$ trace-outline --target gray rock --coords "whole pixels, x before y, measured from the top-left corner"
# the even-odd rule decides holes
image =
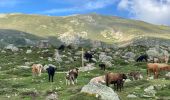
[[[170,72],[168,72],[168,74],[167,72],[165,76],[169,78],[170,78]]]
[[[131,80],[130,79],[126,79],[125,82],[131,82]]]
[[[93,63],[89,63],[91,64],[87,64],[86,66],[78,68],[80,69],[78,70],[82,72],[89,71],[96,69],[96,66],[95,68]]]
[[[32,53],[32,50],[27,50],[26,53],[28,54]]]
[[[46,98],[46,100],[59,100],[58,95],[57,93],[51,93],[53,94],[49,94]]]
[[[48,61],[52,61],[51,62],[54,60],[50,57],[48,57]]]
[[[136,55],[132,52],[126,52],[124,56],[122,57],[129,60],[127,61],[134,61],[134,59]]]
[[[18,68],[25,69],[29,69],[31,67],[27,66],[18,66]]]
[[[91,94],[95,94],[100,95],[102,100],[120,100],[117,94],[109,87],[108,87],[105,85],[93,83],[89,83],[83,87],[81,91],[81,92]]]
[[[16,52],[20,50],[15,46],[12,44],[10,44],[6,46],[5,49],[10,50],[14,52]]]
[[[92,58],[92,61],[96,62],[98,61],[94,58]]]
[[[155,96],[156,92],[154,89],[154,86],[150,86],[144,89],[144,90],[147,95],[151,96]]]
[[[131,98],[136,98],[137,96],[133,94],[130,94],[126,97]]]

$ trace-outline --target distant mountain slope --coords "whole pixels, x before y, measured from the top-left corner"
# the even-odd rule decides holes
[[[145,22],[141,21],[126,19],[118,17],[110,16],[106,16],[94,14],[78,15],[69,16],[61,17],[56,17],[37,15],[14,14],[0,14],[0,34],[1,34],[5,35],[2,33],[8,34],[6,35],[12,36],[16,35],[16,37],[18,36],[20,32],[20,31],[30,35],[34,35],[32,36],[45,39],[53,38],[55,41],[55,38],[68,44],[71,43],[76,43],[76,44],[80,43],[81,38],[82,39],[97,40],[111,44],[114,43],[123,43],[123,41],[130,41],[134,39],[140,39],[144,37],[148,37],[165,39],[169,39],[170,35],[170,27],[166,26],[162,26],[150,24]],[[19,33],[15,35],[16,31],[11,32],[9,32],[8,30],[17,30]],[[2,31],[2,29],[9,29],[5,32],[4,32],[5,30]],[[33,40],[37,39],[38,38],[34,38]]]

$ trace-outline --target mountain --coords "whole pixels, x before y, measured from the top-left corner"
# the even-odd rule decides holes
[[[157,25],[150,24],[142,21],[127,19],[114,16],[107,16],[95,14],[74,15],[70,16],[63,16],[59,17],[53,16],[31,15],[22,14],[18,13],[13,13],[9,14],[0,14],[0,38],[1,44],[17,43],[15,44],[17,45],[21,45],[18,41],[22,39],[26,40],[30,40],[34,45],[37,41],[44,39],[49,40],[54,44],[59,44],[54,42],[64,42],[67,44],[73,43],[74,44],[81,44],[82,39],[83,40],[88,41],[99,41],[104,42],[108,44],[114,44],[112,43],[120,44],[137,43],[141,44],[141,42],[152,39],[157,41],[154,43],[159,43],[158,40],[164,41],[165,40],[169,42],[170,32],[170,28],[169,26]],[[166,42],[166,43],[163,44],[170,44]],[[26,42],[24,45],[28,44]]]

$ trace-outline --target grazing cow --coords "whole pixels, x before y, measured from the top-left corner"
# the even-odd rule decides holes
[[[65,45],[59,45],[61,46],[57,49],[63,51],[65,49]]]
[[[102,63],[103,64],[99,64],[99,67],[102,69],[100,70],[104,70],[105,72],[106,66],[106,65]]]
[[[138,80],[143,78],[142,74],[139,72],[131,72],[127,75],[130,77],[132,77],[133,80]]]
[[[84,54],[84,58],[90,62],[92,61],[92,54],[91,54],[87,52]]]
[[[66,85],[71,85],[69,84],[75,85],[73,84],[77,83],[78,71],[80,69],[76,68],[75,69],[69,70],[69,71],[66,76]]]
[[[106,82],[106,85],[109,86],[110,84],[114,84],[114,88],[116,88],[118,92],[119,89],[121,92],[121,88],[123,88],[124,80],[128,79],[126,78],[128,77],[124,74],[118,73],[107,73],[105,77],[106,79],[105,78]],[[117,84],[117,88],[116,87]]]
[[[161,63],[163,64],[157,63],[148,63],[147,66],[147,77],[149,77],[151,72],[153,72],[155,80],[156,78],[157,80],[159,73],[159,71],[164,70],[170,70],[170,65],[166,64]]]
[[[141,62],[145,60],[147,63],[148,59],[148,55],[144,54],[146,55],[142,55],[137,58],[136,62]]]
[[[53,78],[56,70],[57,69],[52,66],[50,66],[45,70],[47,70],[49,78],[49,83],[51,79],[52,83],[53,82]]]
[[[33,76],[41,76],[41,72],[43,68],[44,67],[40,64],[33,64],[32,67],[32,72]]]
[[[99,76],[91,79],[90,82],[97,83],[105,83],[105,75],[103,76]]]

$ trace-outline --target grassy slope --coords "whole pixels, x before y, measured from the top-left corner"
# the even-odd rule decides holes
[[[58,65],[58,63],[54,61],[53,62],[49,62],[45,56],[44,59],[40,59],[39,57],[43,56],[43,53],[37,53],[38,51],[42,51],[42,50],[35,48],[31,54],[25,54],[25,53],[28,48],[24,48],[22,49],[24,50],[14,54],[12,52],[8,51],[4,54],[5,53],[0,53],[1,58],[0,59],[1,70],[0,71],[0,84],[1,82],[0,89],[1,87],[0,94],[0,99],[3,100],[10,100],[6,97],[10,95],[10,99],[11,100],[15,100],[20,99],[29,100],[34,99],[38,100],[42,100],[46,97],[48,92],[52,91],[56,91],[59,94],[60,100],[68,100],[73,99],[72,96],[75,97],[79,96],[83,98],[81,99],[88,100],[96,100],[95,98],[91,97],[87,97],[87,96],[83,94],[79,94],[79,92],[83,86],[89,82],[91,78],[101,75],[103,75],[107,72],[122,72],[127,73],[131,71],[141,71],[144,76],[144,80],[142,80],[131,82],[125,83],[125,86],[123,91],[121,92],[117,92],[121,99],[124,100],[128,100],[127,95],[135,92],[135,94],[139,96],[139,97],[135,99],[144,100],[146,100],[146,98],[139,98],[144,92],[143,89],[151,85],[161,85],[168,84],[167,88],[162,89],[158,91],[157,96],[160,97],[165,97],[170,95],[170,87],[169,89],[170,83],[169,85],[170,80],[163,80],[162,78],[164,74],[165,73],[161,73],[161,78],[157,80],[151,80],[147,81],[146,78],[146,63],[129,63],[131,64],[124,63],[122,59],[118,58],[114,59],[115,62],[112,68],[108,68],[106,72],[101,71],[97,68],[96,70],[92,71],[90,71],[90,73],[85,72],[81,72],[79,77],[78,78],[78,84],[74,86],[66,86],[65,83],[65,79],[64,81],[65,74],[61,73],[56,73],[54,81],[56,82],[52,83],[49,83],[47,78],[47,73],[43,73],[41,77],[33,78],[32,79],[31,69],[21,69],[16,66],[23,65],[26,61],[30,62],[46,64],[51,63],[57,65]],[[69,64],[61,63],[62,67],[58,67],[58,71],[66,71],[68,70],[70,66],[74,66],[78,67],[79,66],[81,61],[79,60],[77,61]],[[143,51],[137,51],[139,54],[143,52],[144,48],[143,49],[136,48]],[[125,48],[130,52],[134,48]],[[66,50],[66,52],[61,53],[69,57]],[[50,52],[54,52],[54,49],[50,49],[49,48]],[[37,90],[38,95],[35,95],[35,94]],[[79,98],[75,99],[74,97],[74,100],[79,100]],[[155,98],[151,98],[151,100],[155,100]],[[139,89],[135,89],[136,87],[141,88]],[[17,96],[14,96],[16,92]],[[66,57],[64,61],[68,60],[66,59]],[[74,55],[74,53],[71,55],[70,56]],[[22,58],[27,58],[25,59]],[[84,98],[89,98],[87,99]]]
[[[45,38],[50,37],[58,37],[59,34],[62,34],[71,30],[74,32],[79,33],[85,30],[88,34],[87,38],[90,39],[95,39],[110,43],[114,41],[115,42],[119,42],[129,40],[139,36],[147,36],[165,38],[169,38],[170,31],[170,27],[164,26],[160,26],[147,23],[140,21],[132,20],[116,17],[99,15],[95,14],[80,15],[63,17],[54,17],[46,16],[34,15],[14,14],[9,14],[4,17],[0,17],[0,29],[12,29],[22,31],[28,33],[30,33],[36,36]],[[104,30],[108,30],[109,32],[113,30],[116,32],[118,31],[122,32],[123,36],[123,39],[119,40],[114,39],[116,38],[108,39],[104,38],[100,33]],[[78,21],[78,25],[74,24]],[[76,21],[75,23],[70,21]],[[114,34],[113,37],[115,37]]]

